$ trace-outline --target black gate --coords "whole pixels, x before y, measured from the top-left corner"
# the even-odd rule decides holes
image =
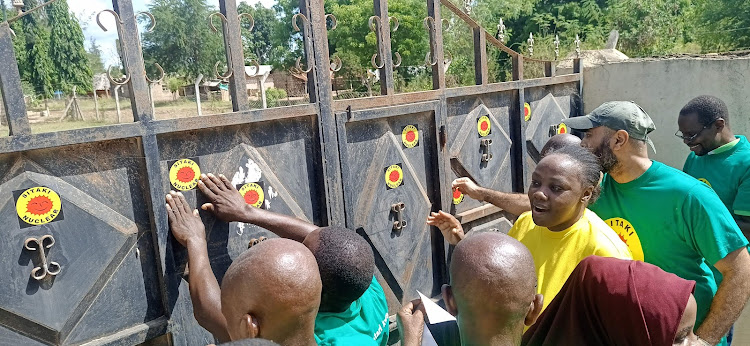
[[[163,196],[171,189],[181,189],[194,207],[204,202],[192,179],[199,171],[225,174],[237,185],[250,184],[254,190],[248,203],[322,225],[343,224],[364,236],[375,250],[379,279],[385,289],[391,314],[419,291],[437,298],[440,285],[447,282],[446,248],[439,231],[424,225],[428,212],[441,209],[453,211],[470,230],[508,230],[513,221],[499,208],[453,195],[449,182],[458,176],[469,176],[481,185],[502,191],[523,191],[546,137],[563,130],[561,120],[580,113],[581,73],[554,77],[553,62],[530,59],[510,50],[448,1],[427,0],[431,44],[433,91],[395,94],[388,25],[377,25],[379,54],[385,58],[380,73],[382,96],[333,101],[325,15],[322,1],[301,0],[300,8],[308,23],[304,33],[310,104],[259,110],[249,109],[236,0],[220,0],[230,72],[233,113],[155,121],[131,0],[113,0],[113,8],[122,22],[118,29],[134,118],[134,123],[48,133],[31,133],[8,23],[0,23],[0,82],[10,135],[0,138],[0,213],[4,225],[0,240],[0,344],[97,344],[128,345],[142,343],[192,345],[213,343],[213,337],[195,323],[187,287],[185,251],[169,234]],[[474,31],[476,86],[446,89],[440,11],[443,6],[462,18]],[[220,281],[232,260],[256,237],[273,235],[253,225],[221,223],[209,215],[201,215],[207,227],[211,265]],[[488,85],[486,44],[505,50],[513,59],[513,81]],[[523,61],[544,64],[547,78],[523,80]],[[374,15],[388,19],[387,0],[374,0]]]

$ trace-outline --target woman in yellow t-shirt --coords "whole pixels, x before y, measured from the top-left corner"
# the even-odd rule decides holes
[[[534,170],[528,192],[532,211],[521,214],[508,234],[528,247],[534,259],[538,280],[538,292],[544,296],[544,308],[552,301],[578,263],[587,256],[594,255],[624,259],[633,259],[626,245],[610,227],[586,207],[598,197],[599,192],[600,166],[594,154],[579,146],[567,146],[545,155]],[[428,217],[428,224],[438,226],[449,243],[455,244],[465,236],[460,224],[451,214],[441,211]]]

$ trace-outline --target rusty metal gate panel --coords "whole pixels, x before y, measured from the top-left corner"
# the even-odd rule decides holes
[[[0,204],[0,212],[4,225],[0,238],[3,256],[0,262],[1,287],[6,288],[0,296],[0,340],[15,340],[20,344],[45,343],[76,344],[100,338],[103,333],[123,332],[123,340],[127,340],[127,331],[145,322],[153,323],[164,334],[167,320],[160,299],[158,273],[149,222],[143,158],[138,156],[138,143],[134,138],[50,149],[42,149],[0,156],[0,195],[6,196]],[[37,256],[43,250],[46,256]]]
[[[343,178],[345,182],[344,191],[347,226],[366,237],[373,247],[391,313],[397,312],[402,303],[418,297],[417,290],[431,296],[436,294],[442,281],[441,274],[443,269],[440,262],[442,245],[435,247],[436,235],[425,222],[427,215],[439,205],[439,182],[434,173],[438,171],[438,138],[436,119],[439,115],[439,103],[434,101],[408,105],[341,113],[337,114],[337,118]]]
[[[513,159],[511,154],[512,144],[511,135],[513,131],[510,121],[514,96],[512,90],[507,92],[487,93],[448,98],[448,115],[447,119],[448,147],[452,179],[460,177],[469,177],[481,186],[500,191],[513,191]],[[452,191],[452,210],[466,227],[466,231],[477,231],[493,229],[507,232],[513,224],[504,215],[496,213],[500,210],[491,205],[477,201],[462,195],[459,191]],[[495,216],[487,218],[491,213]]]
[[[570,133],[570,130],[562,122],[569,117],[579,115],[582,110],[582,106],[578,92],[578,83],[567,83],[524,89],[524,95],[525,105],[523,127],[522,125],[523,136],[526,146],[526,151],[524,157],[524,164],[527,172],[532,172],[540,158],[539,152],[550,137],[558,133]],[[528,187],[528,180],[524,189]]]

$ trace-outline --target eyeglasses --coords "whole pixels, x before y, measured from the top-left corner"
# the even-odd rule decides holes
[[[684,140],[684,141],[691,142],[696,138],[706,129],[712,126],[717,120],[722,119],[720,118],[716,118],[708,124],[704,126],[703,127],[703,128],[693,135],[687,136],[679,130],[675,132],[675,136]]]

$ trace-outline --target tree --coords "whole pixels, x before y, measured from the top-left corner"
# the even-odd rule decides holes
[[[90,47],[87,53],[90,68],[93,74],[98,74],[107,72],[104,66],[101,49],[92,36],[89,41]]]
[[[24,30],[24,27],[21,21],[16,21],[10,24],[11,29],[14,31],[15,35],[13,42],[14,50],[18,66],[19,71],[21,78],[25,80],[29,80],[29,75],[30,71],[28,67],[27,55],[26,46],[27,46],[26,39],[26,34]],[[11,16],[14,14],[8,13],[7,16]]]
[[[242,28],[242,36],[244,48],[244,55],[248,65],[251,59],[257,61],[261,64],[270,64],[277,68],[285,68],[285,62],[291,62],[290,31],[284,26],[289,26],[280,20],[273,9],[264,7],[260,2],[253,7],[243,2],[238,5],[238,13],[250,13],[254,19],[254,27],[252,31],[248,30],[250,25],[249,21],[243,19],[241,24]]]
[[[728,0],[712,1],[704,0],[702,1],[693,1],[698,3],[693,14],[692,20],[693,27],[698,27],[692,32],[696,39],[703,46],[705,51],[716,52],[750,48],[750,2],[743,0]]]
[[[52,79],[54,72],[54,67],[49,55],[49,42],[50,34],[46,26],[45,18],[42,17],[42,12],[37,11],[22,18],[23,23],[26,35],[26,45],[25,49],[27,58],[24,75],[28,78],[29,82],[34,86],[36,92],[44,98],[51,98],[53,94]],[[27,0],[25,3],[25,11],[40,5],[37,0]]]
[[[209,78],[214,75],[214,64],[219,61],[221,66],[226,63],[225,51],[222,37],[220,20],[215,19],[219,33],[211,32],[208,22],[208,16],[216,10],[208,5],[205,0],[154,0],[148,8],[156,20],[157,26],[153,32],[143,34],[143,52],[147,70],[151,76],[157,74],[152,64],[159,63],[167,73],[175,73],[193,81],[200,73]]]
[[[93,88],[93,78],[88,56],[84,46],[84,36],[77,19],[71,14],[66,0],[59,0],[49,5],[46,9],[51,32],[49,48],[49,54],[55,70],[52,76],[53,84],[62,91],[69,92],[77,85],[79,92],[91,92]]]

